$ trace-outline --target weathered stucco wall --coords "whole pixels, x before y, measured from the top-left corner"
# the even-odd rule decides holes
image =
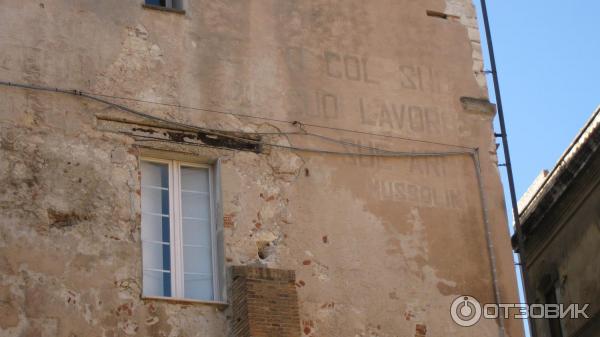
[[[479,148],[502,302],[517,301],[500,181],[497,172],[491,113],[463,108],[460,97],[487,97],[474,9],[468,0],[388,1],[186,1],[184,15],[141,8],[139,1],[82,1],[0,1],[0,80],[60,87],[190,107],[198,107]],[[203,148],[171,146],[177,150],[196,153],[186,155],[222,159],[227,265],[257,264],[296,271],[302,334],[309,336],[411,336],[417,333],[432,336],[498,336],[497,321],[483,321],[473,328],[461,328],[450,320],[449,305],[456,296],[468,293],[483,302],[492,302],[494,293],[477,182],[471,157],[464,155],[417,158],[372,158],[302,152],[267,147],[264,154]],[[107,130],[97,116],[134,119],[131,115],[83,97],[0,86],[0,336],[226,336],[229,310],[207,305],[140,299],[141,270],[139,154],[142,146],[167,146]],[[186,108],[107,98],[145,113],[204,127],[250,132],[300,131],[292,125]],[[306,130],[347,142],[396,151],[453,151],[454,147],[305,126]],[[301,135],[266,135],[265,142],[338,151],[358,151],[356,147]],[[507,322],[507,336],[521,336],[520,322]],[[448,14],[446,19],[426,15],[427,10]]]
[[[600,276],[600,264],[596,261],[600,253],[600,194],[600,156],[596,152],[573,181],[565,180],[563,185],[556,183],[565,190],[556,203],[548,210],[527,219],[526,225],[537,227],[528,236],[525,247],[530,285],[535,293],[533,297],[537,303],[544,303],[546,293],[551,289],[556,289],[558,301],[564,305],[577,304],[581,307],[586,303],[590,305],[585,311],[589,318],[580,317],[576,319],[560,319],[564,336],[593,336],[598,334],[600,287],[598,280]],[[536,320],[536,331],[540,337],[551,337],[548,320]]]

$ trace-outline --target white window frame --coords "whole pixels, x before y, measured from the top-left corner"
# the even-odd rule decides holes
[[[169,220],[171,243],[170,241],[171,291],[171,296],[160,296],[141,294],[145,297],[162,297],[176,299],[188,299],[196,301],[220,302],[221,286],[219,282],[219,266],[223,263],[217,260],[216,212],[216,204],[215,200],[216,196],[214,167],[211,165],[188,162],[178,160],[162,159],[150,157],[141,157],[140,161],[159,163],[168,165],[169,187]],[[211,242],[211,250],[213,289],[213,294],[212,299],[191,299],[185,297],[184,280],[183,239],[183,226],[181,205],[181,166],[188,167],[204,168],[208,169]],[[143,269],[142,271],[142,284],[143,282]],[[142,259],[142,270],[144,264]]]

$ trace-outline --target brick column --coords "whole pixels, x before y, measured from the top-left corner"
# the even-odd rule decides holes
[[[233,266],[232,271],[232,337],[300,337],[300,330],[297,294],[295,284],[295,271],[242,266]]]

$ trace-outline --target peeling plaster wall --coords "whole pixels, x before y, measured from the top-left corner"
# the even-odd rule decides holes
[[[161,105],[116,99],[111,100],[155,116],[211,128],[251,132],[299,131],[290,125],[179,107],[184,106],[212,109],[479,148],[502,301],[515,302],[517,297],[490,114],[464,110],[460,97],[487,98],[474,9],[469,0],[387,1],[186,1],[184,15],[141,8],[139,1],[49,1],[0,2],[0,80],[39,84],[171,104]],[[350,157],[270,148],[263,154],[212,149],[196,149],[195,156],[222,159],[222,180],[227,265],[259,265],[296,271],[302,331],[297,334],[309,336],[498,336],[496,321],[481,321],[475,328],[463,329],[453,323],[447,310],[455,296],[469,294],[486,303],[494,299],[475,171],[469,157],[401,158]],[[162,146],[99,128],[99,115],[123,118],[129,115],[94,101],[55,93],[0,87],[0,336],[227,336],[229,311],[206,305],[141,299],[140,190],[138,164],[141,146]],[[311,131],[347,142],[345,146],[310,137],[266,135],[265,142],[338,151],[356,151],[355,144],[397,151],[445,151],[448,146],[307,127]],[[508,336],[522,336],[520,322],[506,322]],[[446,13],[449,19],[426,16],[426,9]]]

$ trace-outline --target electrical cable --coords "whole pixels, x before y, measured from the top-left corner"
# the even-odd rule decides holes
[[[464,155],[471,155],[474,153],[470,151],[458,151],[452,152],[430,153],[406,152],[398,152],[382,150],[380,153],[348,152],[307,148],[292,146],[278,145],[278,147],[291,150],[302,152],[318,153],[322,154],[337,155],[361,157],[388,157],[392,158],[405,157],[420,157],[441,156]],[[163,138],[144,135],[139,135],[128,132],[120,132],[123,134],[136,138],[144,138],[149,140],[183,144],[224,149],[232,151],[237,151],[234,149],[185,141],[176,141]]]
[[[71,90],[41,86],[37,85],[16,83],[12,82],[0,81],[0,85],[11,86],[54,92],[59,92],[72,94],[76,93],[90,97],[95,97],[93,96],[108,98],[125,100],[171,107],[229,115],[239,117],[248,118],[295,125],[299,124],[310,127],[345,132],[395,139],[436,145],[460,148],[473,150],[475,148],[466,146],[425,140],[406,137],[382,134],[365,131],[308,123],[252,115],[219,110],[206,108],[185,106],[183,105],[144,100],[135,98],[95,93],[77,90]]]
[[[424,140],[398,136],[374,133],[370,132],[336,127],[302,122],[279,119],[252,115],[231,112],[213,109],[186,106],[182,105],[157,102],[119,96],[113,96],[109,95],[84,92],[90,95],[110,98],[134,101],[138,102],[179,108],[214,113],[230,115],[238,117],[263,120],[294,125],[298,123],[304,126],[331,130],[336,131],[347,132],[365,135],[397,139],[416,142],[445,146],[469,149],[474,149],[471,147],[460,145],[438,142]]]
[[[350,142],[336,139],[330,137],[309,132],[305,134],[314,137],[320,138],[327,141],[339,144],[352,146],[376,152],[385,153],[396,153],[398,152],[378,148],[360,144]],[[473,151],[471,150],[466,151],[455,151],[433,152],[425,152],[432,155],[438,154],[443,155],[448,154],[450,155],[455,154],[461,154],[472,153]],[[402,152],[405,153],[415,153],[413,152]]]
[[[194,129],[205,133],[254,144],[304,152],[311,152],[327,154],[338,154],[359,155],[358,153],[324,150],[297,147],[264,142],[226,134],[219,131],[211,130],[192,125],[169,120],[137,111],[128,107],[99,98],[87,95],[78,91],[77,95],[101,102],[118,109],[135,114],[139,116],[155,120],[189,129]],[[469,151],[435,152],[399,152],[383,150],[384,149],[371,148],[380,153],[378,154],[372,153],[360,154],[366,156],[388,156],[392,157],[399,156],[435,156],[456,155],[470,153]],[[361,145],[343,142],[357,147],[363,147]],[[342,142],[335,140],[332,141]]]
[[[170,120],[135,110],[126,106],[103,99],[78,90],[70,90],[33,85],[0,81],[0,85],[24,88],[28,89],[62,93],[71,95],[84,97],[133,114],[145,118],[168,124],[176,125],[185,129],[189,129],[244,142],[304,152],[309,152],[338,155],[368,156],[391,157],[423,157],[444,156],[470,154],[474,150],[462,151],[432,152],[404,152],[390,151],[337,140],[324,136],[311,133],[305,133],[308,135],[315,136],[335,142],[361,148],[368,148],[378,153],[358,153],[337,151],[305,148],[263,142],[227,134],[221,133],[225,131],[204,128],[193,125]],[[308,125],[296,122],[292,125]]]

